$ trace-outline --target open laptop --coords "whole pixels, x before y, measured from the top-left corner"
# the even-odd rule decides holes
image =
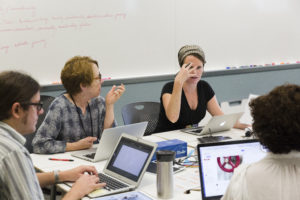
[[[139,138],[143,136],[147,126],[148,122],[139,122],[141,123],[137,123],[121,126],[119,126],[107,129],[104,129],[100,140],[98,146],[97,144],[97,148],[92,148],[85,150],[80,151],[76,151],[71,154],[72,156],[86,160],[93,162],[97,162],[103,160],[108,159],[113,149],[117,143],[118,140],[122,133],[126,133],[128,134]]]
[[[199,167],[199,170],[201,186],[202,200],[220,199],[225,193],[228,185],[233,174],[235,168],[242,164],[249,164],[261,160],[266,154],[268,150],[261,145],[258,141],[253,139],[251,140],[240,140],[223,142],[215,143],[210,143],[198,144],[197,147]]]
[[[126,134],[122,134],[117,143],[109,159],[106,164],[102,173],[99,173],[99,177],[101,182],[106,182],[106,186],[91,193],[88,196],[92,198],[132,190],[138,187],[143,176],[148,166],[157,147],[157,144],[152,142],[148,141]]]
[[[183,132],[195,135],[202,136],[200,135],[210,134],[218,132],[230,130],[235,124],[242,115],[243,114],[241,111],[240,113],[224,114],[225,115],[214,116],[210,119],[208,123],[203,127],[198,127],[182,129]]]

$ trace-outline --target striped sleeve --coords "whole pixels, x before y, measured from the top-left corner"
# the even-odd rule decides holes
[[[22,151],[18,150],[14,150],[3,154],[3,151],[9,150],[9,147],[5,148],[7,144],[1,144],[0,153],[2,155],[6,155],[2,159],[0,166],[0,180],[1,184],[0,189],[0,199],[44,199],[42,193],[31,159],[26,156]]]

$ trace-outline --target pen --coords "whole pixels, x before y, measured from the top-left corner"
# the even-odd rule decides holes
[[[58,161],[75,161],[72,159],[65,159],[53,158],[49,158],[49,160]]]
[[[183,163],[188,163],[191,161],[188,160],[192,155],[194,153],[194,149],[192,149],[186,157]]]

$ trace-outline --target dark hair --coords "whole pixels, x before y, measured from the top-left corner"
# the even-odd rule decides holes
[[[251,113],[254,121],[253,125],[253,129],[254,133],[258,138],[263,146],[264,144],[268,149],[274,153],[288,153],[293,150],[300,151],[300,86],[292,84],[284,84],[286,85],[279,86],[274,89],[266,95],[261,96],[254,99],[250,102]]]
[[[80,84],[87,85],[85,86],[91,85],[92,81],[93,83],[94,76],[92,68],[92,64],[96,64],[98,68],[98,62],[94,60],[89,57],[76,56],[67,61],[64,67],[61,72],[61,80],[67,92],[68,93],[72,95],[79,93],[81,91]]]
[[[205,60],[202,58],[204,57],[202,57],[198,54],[194,53],[190,53],[192,54],[187,55],[183,60],[180,64],[179,62],[181,68],[181,66],[182,66],[187,56],[193,56],[197,58],[203,63],[203,68],[205,64]]]
[[[8,119],[12,116],[11,115],[10,111],[13,104],[17,102],[30,102],[31,98],[40,90],[40,86],[38,82],[28,75],[26,74],[14,71],[5,71],[1,73],[0,74],[0,121],[7,119]],[[28,108],[28,106],[22,106],[26,111]]]

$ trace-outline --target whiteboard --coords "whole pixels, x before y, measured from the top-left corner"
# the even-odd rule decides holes
[[[186,44],[198,44],[203,48],[206,54],[207,64],[204,70],[218,70],[223,69],[227,66],[235,66],[270,63],[293,62],[299,60],[300,45],[300,11],[300,1],[294,0],[250,0],[246,1],[234,0],[114,0],[0,0],[0,70],[14,69],[28,72],[42,84],[48,84],[60,80],[60,72],[66,61],[76,55],[89,56],[98,61],[100,70],[103,76],[116,79],[173,74],[178,71],[177,53],[180,47]]]
[[[213,70],[226,69],[227,66],[232,67],[234,66],[257,65],[288,63],[294,63],[300,60],[300,11],[300,0],[249,0],[245,1],[237,0],[177,0],[175,7],[179,10],[176,10],[176,47],[178,48],[183,45],[197,43],[206,51],[207,63],[205,70]]]
[[[0,70],[13,69],[26,71],[39,80],[43,85],[60,80],[60,73],[66,61],[76,55],[89,56],[97,60],[103,77],[119,78],[138,77],[145,75],[157,75],[174,73],[174,59],[175,55],[174,26],[174,3],[170,0],[163,1],[159,0],[146,1],[142,0],[3,0],[0,5]]]

